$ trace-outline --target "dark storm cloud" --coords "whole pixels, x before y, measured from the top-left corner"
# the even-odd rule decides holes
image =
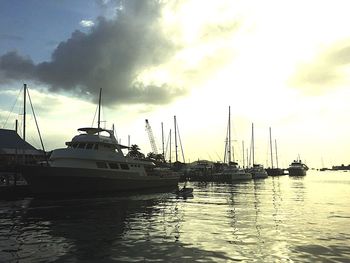
[[[28,78],[32,78],[34,75],[35,70],[35,66],[30,58],[21,56],[16,52],[12,51],[13,52],[9,52],[4,55],[0,57],[0,83],[5,82],[11,79],[16,79],[21,78],[19,79]]]
[[[323,91],[333,87],[333,85],[344,80],[346,76],[341,73],[343,69],[350,66],[350,40],[340,42],[336,43],[320,54],[311,62],[306,64],[300,65],[297,70],[297,73],[291,78],[293,85],[300,87],[305,88],[309,91],[314,93],[318,93],[318,91]]]
[[[47,84],[52,91],[70,91],[79,96],[90,96],[94,94],[95,99],[99,89],[103,88],[104,100],[105,104],[132,103],[161,104],[166,103],[183,94],[182,90],[165,83],[160,85],[145,85],[137,80],[138,75],[145,69],[165,63],[176,50],[175,46],[169,41],[163,33],[158,22],[161,5],[158,1],[136,1],[122,1],[123,5],[117,12],[116,19],[110,20],[101,17],[89,33],[74,31],[69,39],[60,43],[52,54],[51,61],[35,64],[29,58],[23,57],[15,52],[10,52],[0,57],[0,75],[2,79],[7,81],[22,78],[32,79]]]

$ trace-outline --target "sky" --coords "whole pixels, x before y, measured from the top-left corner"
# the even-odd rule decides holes
[[[270,166],[269,127],[272,132],[272,141],[277,143],[279,167],[286,167],[299,156],[309,167],[318,168],[350,163],[349,121],[350,99],[350,29],[349,2],[337,0],[328,1],[220,0],[215,1],[183,0],[160,0],[154,1],[118,0],[0,0],[0,128],[14,129],[16,118],[21,122],[23,106],[21,89],[26,82],[28,88],[46,151],[60,148],[75,135],[78,128],[93,125],[99,91],[102,87],[102,126],[110,130],[114,124],[118,139],[123,144],[137,144],[145,155],[152,150],[145,127],[145,119],[149,120],[160,153],[162,149],[162,125],[168,157],[170,152],[169,139],[170,129],[174,140],[174,116],[176,116],[183,154],[179,151],[179,160],[189,162],[201,159],[223,162],[228,119],[228,108],[231,107],[231,123],[234,158],[242,165],[243,151],[246,159],[254,123],[255,162]],[[32,112],[29,110],[26,139],[37,148],[41,147]],[[172,158],[176,148],[172,145]],[[277,153],[273,144],[273,157]]]

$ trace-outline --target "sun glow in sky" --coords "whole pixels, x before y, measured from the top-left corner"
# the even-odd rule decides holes
[[[348,1],[213,1],[111,1],[47,1],[43,4],[33,0],[22,2],[0,1],[0,117],[2,128],[13,128],[15,115],[4,124],[20,89],[26,82],[29,87],[46,148],[50,150],[64,145],[80,127],[90,126],[95,113],[98,90],[103,87],[104,116],[106,129],[115,124],[118,138],[126,145],[130,134],[131,144],[138,144],[145,154],[151,151],[143,120],[149,119],[159,148],[161,148],[161,123],[163,122],[166,142],[176,114],[186,162],[200,159],[223,160],[229,105],[231,109],[235,158],[242,164],[242,140],[248,148],[251,140],[251,124],[254,123],[256,161],[269,167],[269,127],[272,127],[272,137],[277,140],[280,166],[285,167],[299,155],[310,167],[330,166],[350,163],[349,122],[350,50],[350,21]],[[30,142],[40,148],[34,129],[30,129]]]

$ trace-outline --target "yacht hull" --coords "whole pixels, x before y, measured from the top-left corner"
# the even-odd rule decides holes
[[[253,180],[254,179],[264,179],[268,177],[267,173],[257,172],[251,172]]]
[[[279,168],[269,168],[265,169],[269,177],[270,176],[281,176],[285,175],[284,170]]]
[[[306,174],[306,170],[301,168],[299,169],[289,168],[288,170],[289,176],[305,176]]]
[[[262,169],[252,169],[250,170],[247,171],[252,175],[253,180],[254,179],[264,179],[268,177],[268,175],[266,171]]]
[[[176,175],[143,176],[136,172],[131,172],[110,170],[60,167],[34,166],[22,166],[22,174],[27,182],[32,193],[37,194],[77,194],[100,193],[111,193],[116,192],[158,188],[176,187],[180,176]]]
[[[252,180],[250,179],[252,179],[252,175],[249,173],[230,173],[232,174],[227,174],[228,177],[229,175],[230,180],[233,181]]]

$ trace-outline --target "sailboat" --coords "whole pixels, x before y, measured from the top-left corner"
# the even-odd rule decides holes
[[[277,147],[277,143],[275,139],[275,147],[276,159],[276,163],[277,167],[274,167],[273,156],[272,145],[271,128],[270,126],[269,130],[270,144],[271,163],[271,167],[265,169],[269,177],[270,176],[277,176],[284,175],[284,173],[283,169],[279,168],[278,169],[278,164]]]
[[[255,179],[260,179],[267,178],[268,176],[268,175],[263,166],[264,165],[259,164],[255,164],[254,155],[254,126],[252,123],[252,160],[253,166],[249,168],[248,169],[247,171],[252,174],[252,178]]]
[[[31,192],[38,194],[80,194],[115,193],[121,191],[156,188],[163,187],[176,187],[179,180],[179,175],[159,173],[155,168],[154,163],[146,160],[132,158],[124,155],[122,149],[127,147],[118,143],[113,130],[104,129],[100,127],[101,90],[100,89],[98,109],[98,126],[79,128],[80,134],[73,137],[71,141],[66,142],[67,148],[54,149],[47,164],[35,165],[26,165],[22,166],[22,174],[29,185]]]
[[[227,132],[225,150],[225,155],[227,162],[223,167],[221,171],[215,174],[219,179],[219,181],[221,177],[224,180],[234,181],[247,180],[252,179],[252,175],[244,170],[244,169],[240,168],[237,162],[233,161],[231,161],[231,123],[230,110],[230,106],[229,108],[228,128]]]

